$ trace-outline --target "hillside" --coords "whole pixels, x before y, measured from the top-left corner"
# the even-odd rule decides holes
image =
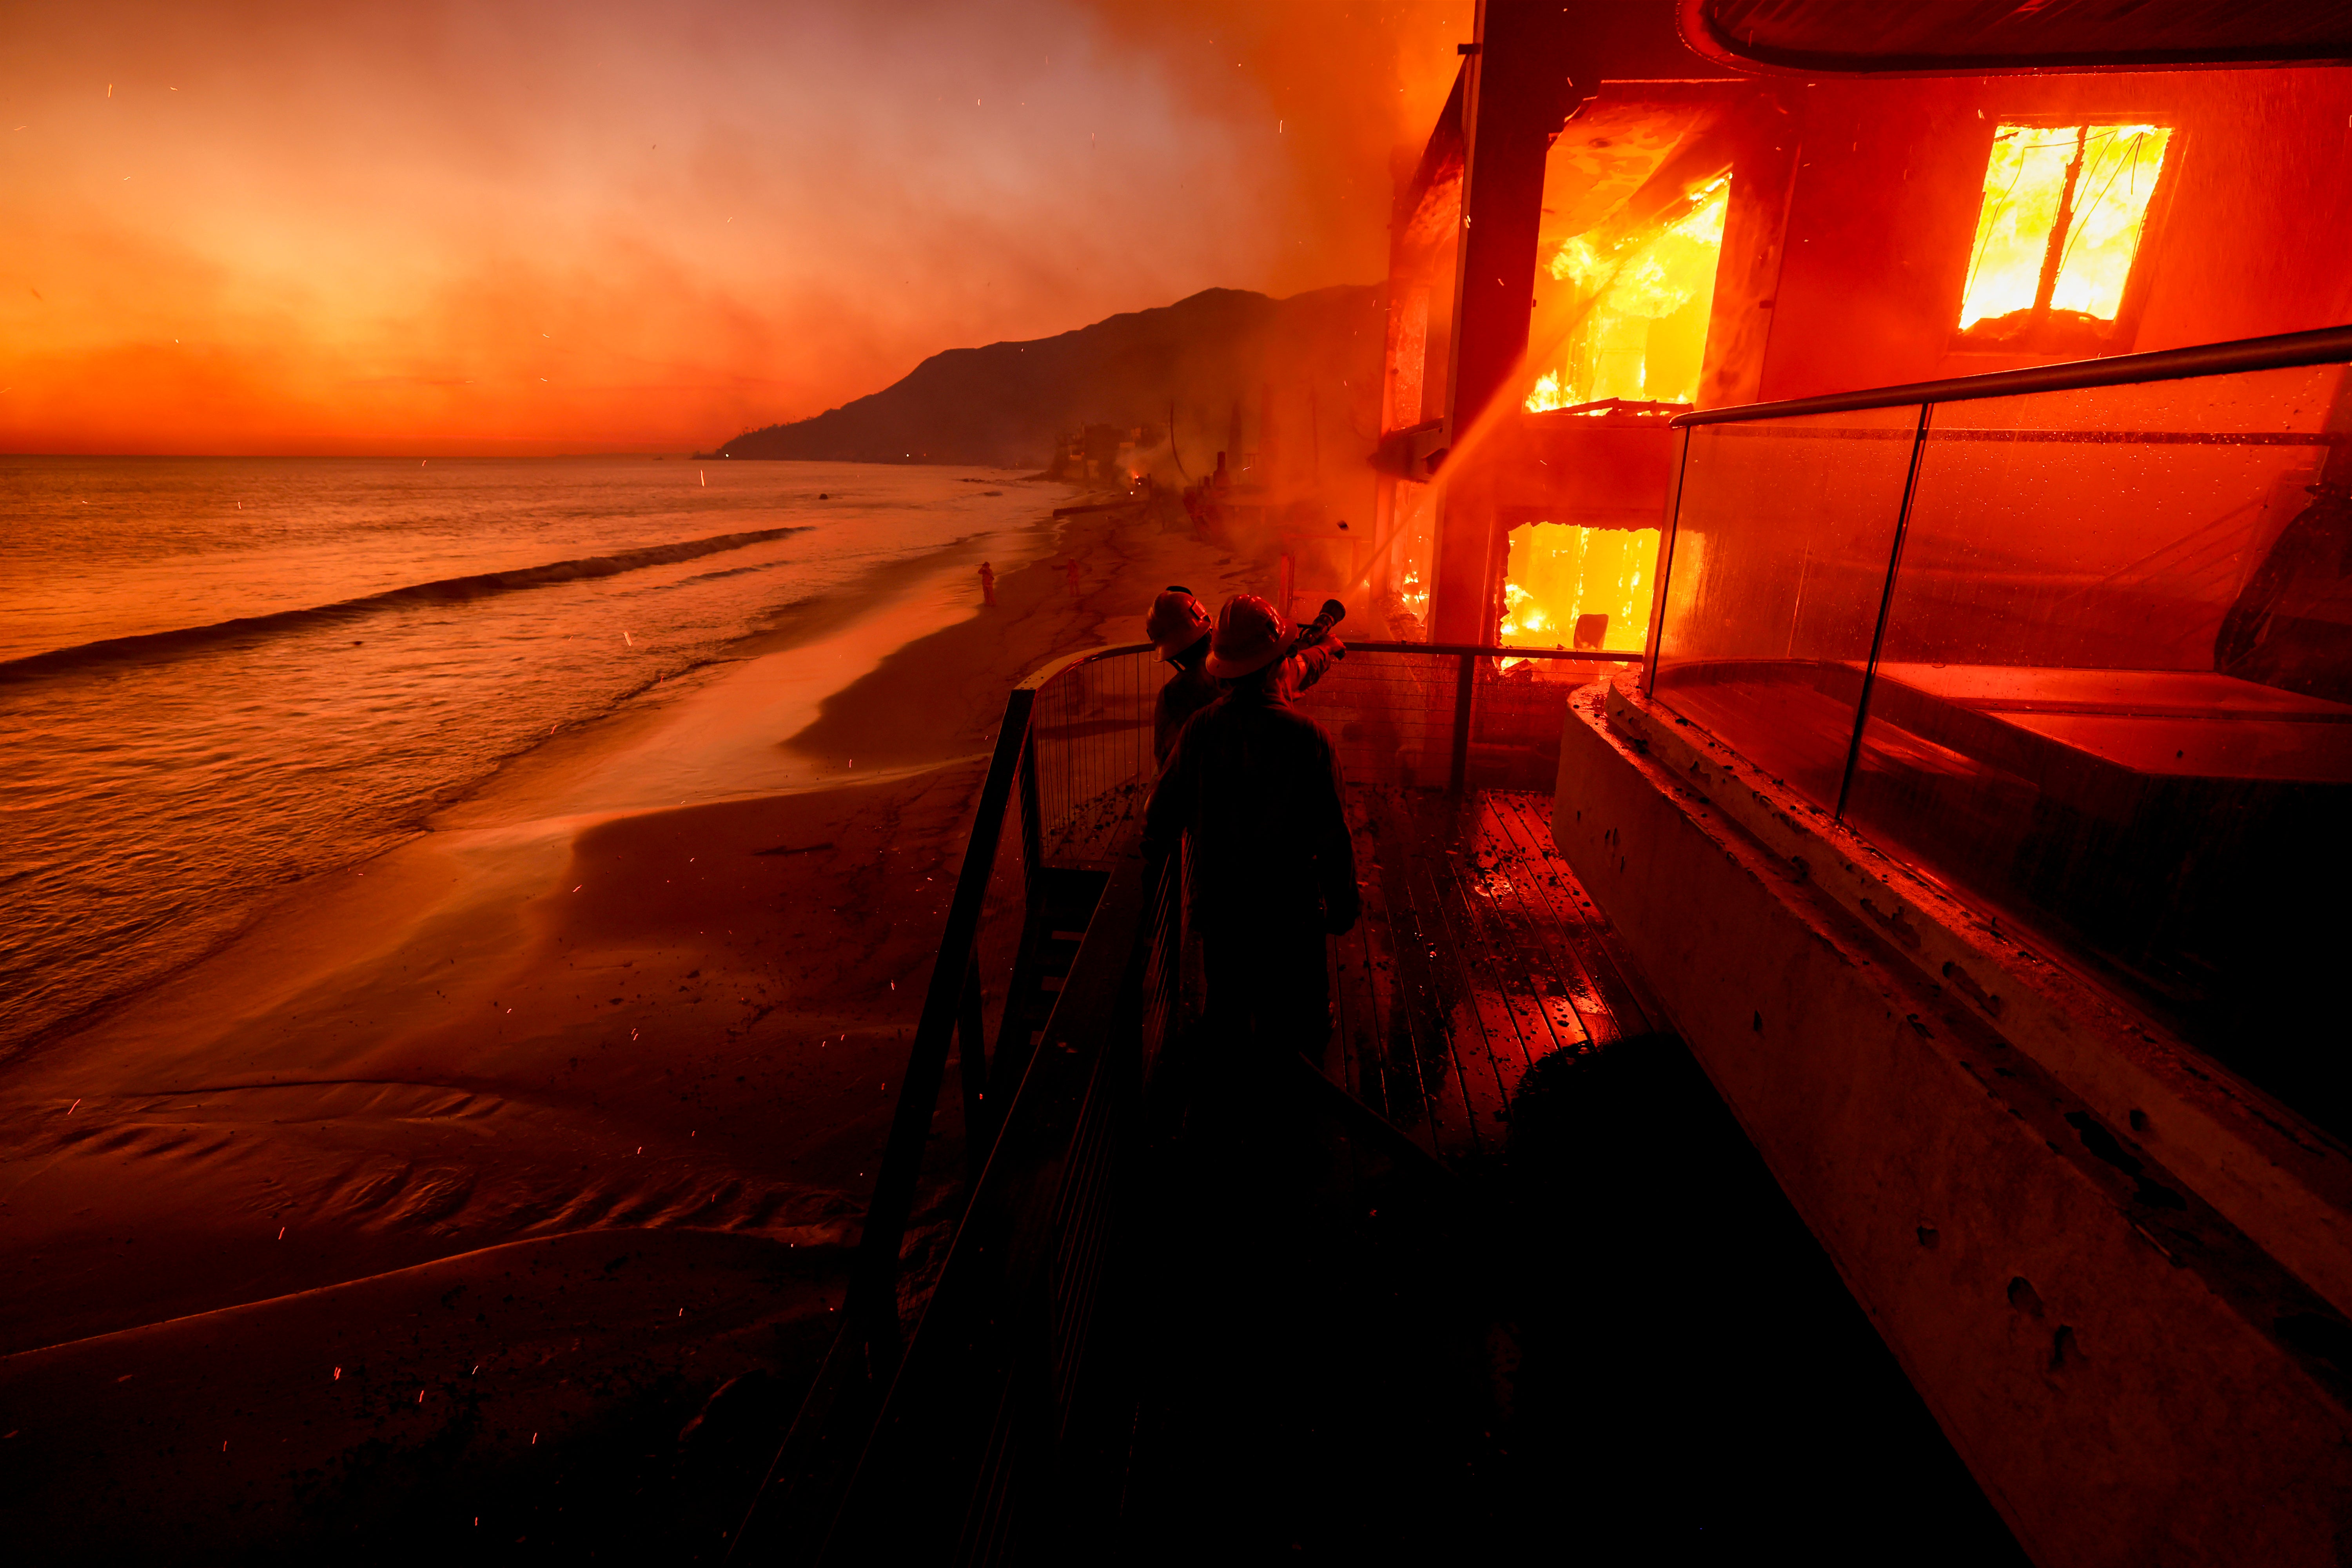
[[[1051,338],[948,351],[929,357],[894,385],[814,417],[749,432],[723,445],[719,455],[734,458],[949,463],[1037,468],[1048,462],[1057,437],[1088,425],[1165,426],[1174,401],[1179,453],[1197,478],[1228,440],[1246,405],[1251,446],[1265,388],[1286,407],[1286,436],[1299,435],[1290,407],[1313,408],[1317,439],[1369,448],[1382,332],[1379,289],[1372,286],[1341,286],[1276,300],[1248,290],[1209,289],[1166,307],[1118,315]]]

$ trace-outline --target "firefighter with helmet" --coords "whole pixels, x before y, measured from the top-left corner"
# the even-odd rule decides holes
[[[1164,768],[1184,722],[1223,695],[1224,685],[1207,669],[1212,637],[1212,620],[1203,604],[1186,586],[1171,585],[1158,595],[1147,616],[1146,635],[1162,660],[1175,666],[1175,672],[1159,693],[1154,714],[1154,758]],[[1334,600],[1327,603],[1325,615],[1292,640],[1281,668],[1280,688],[1286,700],[1311,688],[1347,650],[1331,628],[1344,612]]]
[[[1341,769],[1330,734],[1288,702],[1295,679],[1292,627],[1266,600],[1246,593],[1227,600],[1208,639],[1205,674],[1226,684],[1225,695],[1183,722],[1146,811],[1146,855],[1165,857],[1191,835],[1192,923],[1202,938],[1209,1013],[1226,1037],[1256,1060],[1294,1050],[1319,1060],[1330,1030],[1324,935],[1351,930],[1360,911],[1351,839],[1344,816]]]
[[[1146,635],[1161,659],[1174,666],[1174,673],[1159,693],[1154,716],[1155,760],[1164,766],[1185,721],[1222,696],[1223,687],[1206,671],[1212,632],[1212,622],[1204,605],[1186,587],[1172,584],[1155,598],[1146,619]]]

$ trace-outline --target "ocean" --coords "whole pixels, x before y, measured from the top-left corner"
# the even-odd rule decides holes
[[[0,458],[0,1055],[46,1036],[220,945],[283,885],[370,857],[420,831],[427,816],[557,731],[598,718],[647,688],[709,663],[799,603],[856,592],[866,574],[979,538],[1002,567],[1045,546],[1045,519],[1061,489],[974,469],[612,458],[565,459]]]

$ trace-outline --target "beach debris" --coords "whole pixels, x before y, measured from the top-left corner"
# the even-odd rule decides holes
[[[80,1102],[80,1096],[77,1098],[68,1108],[67,1115],[70,1116]]]
[[[342,1369],[339,1366],[333,1369],[331,1381],[339,1381],[341,1375]]]
[[[281,1226],[279,1231],[276,1239],[281,1241],[285,1238],[286,1230],[286,1226]]]

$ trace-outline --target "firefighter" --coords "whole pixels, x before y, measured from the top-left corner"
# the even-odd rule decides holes
[[[1164,767],[1184,721],[1222,696],[1224,686],[1205,669],[1212,636],[1212,621],[1202,603],[1185,586],[1171,585],[1158,596],[1147,616],[1146,634],[1162,659],[1176,666],[1176,673],[1161,689],[1155,709],[1154,733],[1155,760]],[[1331,629],[1346,613],[1343,605],[1327,600],[1322,616],[1297,636],[1281,668],[1279,689],[1286,701],[1314,686],[1347,649]]]
[[[1277,1053],[1297,1051],[1319,1061],[1330,1031],[1324,935],[1350,930],[1360,912],[1350,837],[1343,814],[1341,769],[1330,735],[1288,702],[1291,629],[1273,605],[1256,595],[1238,595],[1223,605],[1210,641],[1206,672],[1228,684],[1224,697],[1184,723],[1146,811],[1145,853],[1164,858],[1187,833],[1192,838],[1192,921],[1201,936],[1211,1018],[1248,1059],[1266,1063]]]
[[[1344,604],[1336,599],[1327,599],[1318,618],[1297,633],[1282,665],[1281,683],[1286,701],[1315,686],[1337,661],[1344,658],[1348,650],[1334,629],[1346,614]]]
[[[1171,584],[1156,598],[1146,619],[1146,634],[1162,660],[1174,666],[1174,673],[1159,693],[1154,718],[1155,760],[1163,766],[1185,721],[1222,696],[1223,687],[1205,671],[1212,635],[1211,618],[1199,599],[1186,587]]]

